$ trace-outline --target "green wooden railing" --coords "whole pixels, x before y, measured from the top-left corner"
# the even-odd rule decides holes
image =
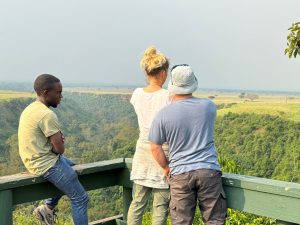
[[[286,225],[291,225],[300,224],[300,184],[272,180],[268,179],[246,176],[231,174],[223,174],[223,183],[227,198],[228,207],[261,216],[265,216],[276,219],[277,224]],[[117,224],[125,224],[128,210],[131,200],[131,192],[132,184],[129,179],[132,159],[116,159],[112,160],[78,165],[74,166],[81,182],[86,190],[93,190],[117,185],[123,187],[123,215],[92,222],[91,225],[106,224],[104,225]],[[13,225],[12,214],[14,206],[20,204],[59,195],[61,194],[52,184],[44,180],[43,178],[25,173],[0,177],[0,225]]]

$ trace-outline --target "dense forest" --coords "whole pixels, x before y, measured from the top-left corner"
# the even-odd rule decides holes
[[[277,116],[250,114],[245,113],[241,114],[229,113],[217,119],[215,129],[216,144],[221,158],[221,164],[225,165],[224,170],[230,170],[223,162],[233,162],[234,167],[233,171],[248,175],[263,177],[295,182],[300,182],[300,148],[300,123],[289,121]],[[131,157],[134,152],[136,140],[138,136],[138,129],[136,117],[132,107],[129,103],[130,95],[101,95],[66,92],[60,106],[55,110],[61,123],[62,130],[66,137],[66,155],[77,163],[85,163],[123,157]],[[35,99],[27,98],[25,99],[0,100],[0,111],[1,115],[0,124],[1,129],[0,138],[0,175],[13,174],[25,170],[18,154],[17,133],[18,121],[20,114],[24,108]],[[109,188],[101,190],[89,192],[91,198],[89,212],[91,220],[119,214],[122,208],[121,191],[117,188]],[[16,211],[19,220],[32,211],[33,204],[18,206]],[[68,221],[70,218],[68,201],[62,201],[59,207],[61,211],[60,217],[64,217],[64,221]],[[223,105],[219,107],[230,107],[230,105]]]

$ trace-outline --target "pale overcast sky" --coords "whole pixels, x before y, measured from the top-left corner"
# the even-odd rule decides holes
[[[300,0],[294,0],[142,0],[39,0],[0,0],[0,81],[11,81],[32,82],[36,76],[42,73],[50,73],[60,78],[62,82],[136,85],[143,85],[145,81],[144,75],[139,66],[139,61],[145,49],[149,46],[155,46],[169,57],[172,65],[180,63],[187,63],[192,66],[199,80],[199,88],[206,88],[277,90],[300,91],[300,58],[290,59],[283,53],[286,46],[286,37],[292,22],[300,21]]]

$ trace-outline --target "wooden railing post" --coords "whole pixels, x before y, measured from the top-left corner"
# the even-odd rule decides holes
[[[3,190],[1,191],[0,192],[0,213],[1,211],[0,218],[0,224],[7,225],[12,225],[12,218],[13,206],[12,195],[12,191],[10,190]]]
[[[127,216],[128,212],[132,199],[132,190],[131,188],[123,187],[123,220],[126,221],[127,221]]]

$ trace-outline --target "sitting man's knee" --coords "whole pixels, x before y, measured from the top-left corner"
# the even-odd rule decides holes
[[[85,192],[83,198],[83,203],[88,204],[89,200],[89,196],[88,196],[87,192]]]

